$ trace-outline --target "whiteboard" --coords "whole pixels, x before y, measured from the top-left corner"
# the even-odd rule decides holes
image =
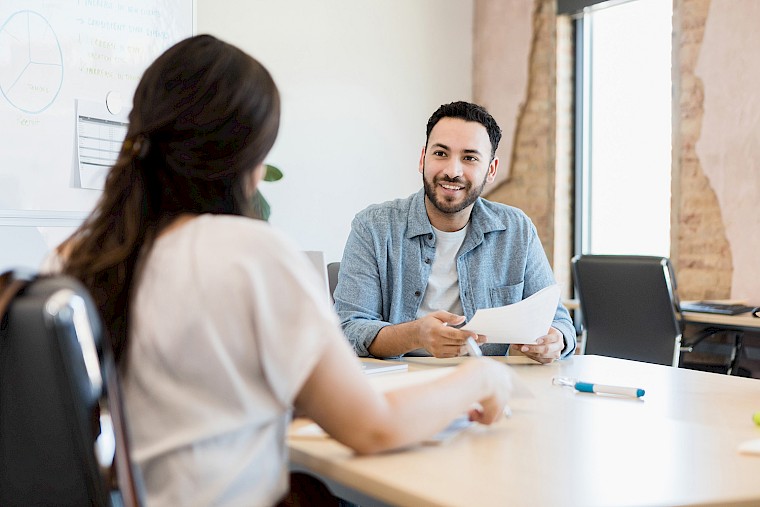
[[[65,219],[69,225],[84,217],[93,207],[101,191],[81,181],[78,161],[77,104],[93,104],[115,120],[123,121],[130,109],[134,91],[142,74],[149,64],[168,47],[194,33],[195,17],[194,0],[1,0],[0,5],[0,222],[4,217],[18,225],[41,225],[51,217]]]

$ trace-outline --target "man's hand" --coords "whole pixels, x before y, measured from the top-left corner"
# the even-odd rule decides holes
[[[480,344],[486,341],[484,336],[453,328],[465,321],[465,316],[460,316],[441,310],[432,313],[418,320],[418,346],[426,350],[434,356],[440,358],[446,358],[459,356],[468,337],[472,337]]]
[[[546,335],[537,339],[536,344],[530,344],[520,345],[518,350],[535,361],[545,364],[558,360],[565,345],[563,336],[561,332],[555,328],[551,327]]]

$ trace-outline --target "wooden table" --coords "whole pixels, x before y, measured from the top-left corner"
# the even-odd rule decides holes
[[[363,505],[456,506],[575,506],[760,505],[760,456],[738,453],[737,446],[744,441],[760,439],[760,428],[752,422],[752,412],[760,410],[760,381],[597,356],[575,356],[567,360],[543,366],[521,357],[504,358],[533,395],[512,400],[513,416],[489,427],[476,425],[442,446],[420,446],[376,456],[355,456],[350,450],[330,439],[289,438],[292,468],[319,475],[342,495]],[[647,391],[643,399],[577,393],[571,388],[551,385],[553,376],[569,376],[592,382],[640,387]],[[451,365],[462,359],[409,358],[410,371]]]

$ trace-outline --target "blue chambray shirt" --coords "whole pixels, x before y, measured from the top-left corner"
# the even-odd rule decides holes
[[[408,197],[370,206],[356,215],[345,247],[334,297],[335,305],[343,330],[359,356],[369,356],[368,348],[382,327],[414,320],[426,289],[436,251],[435,236],[424,206],[424,189]],[[480,198],[473,205],[468,231],[458,254],[456,263],[462,307],[468,322],[477,309],[502,306],[517,302],[554,283],[554,277],[536,230],[530,219],[519,209]],[[552,325],[564,335],[565,345],[562,358],[572,354],[576,346],[575,330],[567,309],[559,302]],[[482,348],[485,355],[505,355],[509,346],[505,344],[484,344]]]

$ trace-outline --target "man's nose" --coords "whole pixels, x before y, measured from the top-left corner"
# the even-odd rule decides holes
[[[464,170],[462,162],[456,159],[450,159],[450,162],[446,168],[445,172],[446,176],[452,179],[463,175]]]

